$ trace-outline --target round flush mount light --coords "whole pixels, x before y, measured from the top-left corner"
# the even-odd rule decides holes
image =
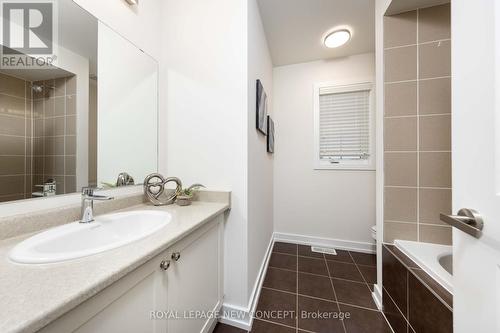
[[[351,37],[351,33],[349,30],[345,29],[341,29],[328,33],[324,39],[324,45],[328,48],[335,48],[339,47],[343,45],[349,41]]]

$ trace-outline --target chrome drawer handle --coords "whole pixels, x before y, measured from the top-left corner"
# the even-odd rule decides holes
[[[169,268],[171,263],[170,260],[162,260],[160,264],[160,268],[165,271]]]

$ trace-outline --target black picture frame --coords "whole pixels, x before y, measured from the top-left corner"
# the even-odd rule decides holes
[[[265,135],[267,134],[267,107],[268,109],[267,102],[267,95],[262,84],[260,80],[256,80],[256,127],[258,131]]]
[[[267,116],[267,152],[273,154],[274,154],[274,150],[275,134],[274,122],[270,116]]]

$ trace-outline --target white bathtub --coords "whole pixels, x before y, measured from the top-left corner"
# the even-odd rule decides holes
[[[427,273],[432,277],[449,292],[453,295],[452,272],[452,246],[440,245],[436,244],[399,240],[395,240],[394,243],[396,247],[410,258],[422,268]]]

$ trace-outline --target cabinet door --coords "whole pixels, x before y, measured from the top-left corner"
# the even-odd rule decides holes
[[[159,267],[161,260],[154,260],[153,267],[155,268],[148,274],[97,314],[78,328],[75,332],[82,333],[111,332],[129,333],[166,333],[167,319],[154,319],[159,317],[157,311],[162,312],[166,311],[166,304],[167,298],[166,294],[167,272],[163,270]]]
[[[221,270],[220,231],[221,223],[215,223],[205,232],[195,238],[190,237],[174,245],[171,249],[173,253],[177,252],[181,254],[178,261],[172,261],[172,265],[168,271],[167,291],[168,309],[177,314],[176,318],[168,321],[168,333],[188,333],[209,332],[215,320],[207,316],[219,309],[221,297],[220,281],[222,281]]]

